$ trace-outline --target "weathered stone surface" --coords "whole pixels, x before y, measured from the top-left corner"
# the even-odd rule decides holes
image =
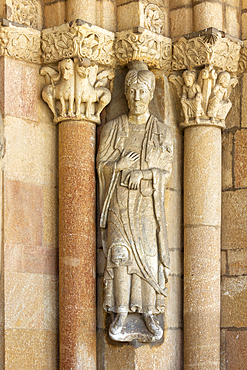
[[[5,122],[6,154],[4,158],[4,162],[5,174],[8,179],[43,185],[54,186],[57,184],[58,169],[58,160],[56,138],[57,140],[57,128],[47,124],[35,124],[18,118],[6,116]],[[49,200],[47,199],[49,191],[45,187],[44,192],[46,210],[47,208],[47,201],[52,202],[51,195]]]
[[[43,213],[43,200],[42,187],[38,185],[29,184],[17,181],[5,180],[5,220],[5,242],[8,243],[37,246],[42,246]]]
[[[227,252],[225,251],[221,251],[221,275],[226,275],[227,271]]]
[[[232,188],[233,184],[233,134],[230,132],[224,132],[222,136],[222,186],[223,190],[227,189]]]
[[[180,191],[168,190],[166,192],[166,197],[165,204],[167,211],[167,219],[166,217],[168,233],[169,249],[182,249],[182,195]],[[176,214],[176,217],[173,215]],[[172,272],[175,273],[177,272]]]
[[[57,368],[58,348],[57,338],[55,337],[53,333],[47,330],[30,329],[26,330],[20,329],[7,329],[5,335],[6,346],[5,363],[5,369],[8,370],[31,369],[41,370],[45,369],[49,370],[53,370]]]
[[[43,245],[45,246],[54,247],[58,247],[58,190],[57,188],[49,187],[44,187],[43,189],[44,209],[44,213],[43,220],[44,218],[43,241]]]
[[[238,277],[222,277],[222,284],[221,293],[222,295],[221,300],[222,304],[221,315],[221,327],[234,327],[238,328],[242,327],[246,327],[247,317],[247,276],[240,276]]]
[[[247,187],[247,130],[240,130],[236,132],[234,137],[235,141],[235,147],[234,166],[234,173],[235,179],[234,184],[236,188]]]
[[[190,127],[185,129],[184,145],[185,149],[184,156],[185,160],[184,165],[184,206],[185,210],[184,217],[184,222],[185,226],[190,225],[209,225],[220,226],[221,220],[221,174],[219,170],[221,167],[221,129],[214,127],[205,127]]]
[[[226,6],[225,11],[225,31],[232,36],[237,37],[235,38],[240,38],[240,24],[239,9],[231,7],[232,6]]]
[[[247,207],[247,190],[243,189],[244,190],[231,191],[223,192],[222,197],[222,249],[247,249],[247,231],[246,227],[247,219],[247,215],[246,211]]]
[[[211,27],[218,28],[216,29],[222,30],[223,21],[222,16],[223,18],[222,11],[222,4],[214,2],[205,1],[202,3],[196,4],[193,9],[194,13],[194,31],[198,31]]]
[[[226,369],[229,370],[234,370],[239,369],[243,370],[246,368],[247,358],[247,330],[241,331],[235,330],[237,331],[227,331],[226,334],[226,354],[225,358],[226,362]]]
[[[170,11],[170,18],[171,30],[170,28],[171,37],[178,37],[183,35],[189,33],[193,32],[193,11],[192,7],[189,8],[185,7],[184,8],[180,8],[175,10]]]
[[[166,321],[165,323],[166,327],[171,328],[180,328],[182,327],[183,317],[182,306],[183,308],[183,282],[180,276],[171,276],[169,277],[168,292],[168,297],[166,303],[167,310],[166,313]]]
[[[247,275],[247,250],[244,250],[239,249],[235,250],[228,250],[227,253],[227,258],[229,271],[229,275],[234,275],[232,276],[241,275]]]
[[[48,28],[61,25],[61,24],[65,23],[66,19],[66,3],[63,1],[59,1],[55,2],[50,2],[50,4],[44,4],[44,28]]]
[[[241,103],[241,108],[242,112],[241,117],[241,127],[247,128],[247,73],[243,73],[242,82],[242,86]],[[245,13],[246,15],[247,17],[247,13]],[[247,21],[246,24],[247,26]]]
[[[39,329],[43,328],[44,316],[43,298],[44,294],[43,287],[43,276],[36,274],[5,272],[5,323],[6,329],[22,328],[23,329]]]
[[[43,293],[44,317],[44,323],[43,325],[46,330],[49,330],[53,332],[55,337],[58,335],[58,328],[59,324],[58,319],[58,308],[59,310],[58,303],[58,277],[56,276],[44,275],[43,278]]]

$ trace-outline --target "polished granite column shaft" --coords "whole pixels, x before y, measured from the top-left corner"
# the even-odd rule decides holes
[[[96,237],[95,208],[95,124],[87,121],[65,121],[59,124],[59,285],[60,341],[60,370],[92,370],[96,369],[96,302],[95,279]]]
[[[221,215],[221,129],[215,126],[200,126],[186,127],[184,139],[184,358],[184,369],[203,370],[220,370],[220,237]]]

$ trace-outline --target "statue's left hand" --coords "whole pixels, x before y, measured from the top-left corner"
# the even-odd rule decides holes
[[[136,190],[139,186],[140,182],[143,177],[143,174],[141,170],[133,170],[135,171],[131,171],[127,177],[128,184],[128,188],[131,190]]]

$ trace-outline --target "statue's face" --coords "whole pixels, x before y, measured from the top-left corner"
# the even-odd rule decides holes
[[[66,60],[61,63],[60,67],[64,80],[69,80],[73,75],[73,62],[69,60]]]
[[[190,74],[186,74],[184,77],[185,84],[187,87],[191,87],[193,85],[194,81],[194,75]]]
[[[126,96],[128,102],[128,106],[131,114],[137,115],[141,115],[146,113],[148,110],[149,103],[150,103],[153,97],[153,96],[148,88],[146,84],[140,83],[134,83],[129,86]]]

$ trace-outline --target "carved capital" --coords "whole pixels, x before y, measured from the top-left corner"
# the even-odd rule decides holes
[[[239,64],[239,73],[246,72],[247,70],[247,40],[246,40],[242,42],[242,46],[240,55]]]
[[[207,126],[215,126],[225,129],[225,119],[232,106],[230,99],[231,92],[238,82],[237,77],[231,77],[230,73],[226,71],[216,71],[212,65],[206,65],[204,69],[198,71],[190,69],[184,71],[182,76],[178,74],[174,74],[170,75],[169,80],[175,86],[181,105],[181,112],[182,122],[179,126],[183,128],[200,125]]]
[[[82,21],[78,20],[76,21],[48,29],[42,30],[42,55],[44,63],[54,63],[66,58],[70,58],[74,57],[81,58],[86,58],[93,62],[96,62],[100,64],[114,66],[114,58],[113,47],[115,35],[113,32],[108,31],[96,26],[91,25]]]
[[[172,70],[181,70],[202,67],[210,64],[216,68],[230,72],[237,72],[240,55],[241,42],[239,40],[228,37],[224,33],[213,28],[193,34],[188,35],[179,39],[173,46]]]
[[[127,65],[128,63],[136,60],[145,62],[148,66],[152,68],[156,68],[166,70],[170,70],[171,64],[172,50],[171,39],[167,38],[163,36],[145,29],[139,27],[132,30],[117,32],[116,35],[115,54],[119,64],[122,66]]]
[[[41,61],[40,36],[41,35],[40,31],[31,28],[23,27],[17,27],[6,21],[5,20],[6,26],[0,26],[0,56],[7,56],[33,63],[40,63]]]
[[[111,99],[112,82],[114,77],[114,73],[112,69],[104,70],[99,70],[98,65],[92,64],[89,59],[84,58],[78,59],[67,58],[59,62],[57,68],[46,66],[42,68],[40,72],[46,79],[46,85],[43,89],[42,94],[43,99],[48,105],[54,115],[54,123],[56,124],[62,121],[69,120],[86,120],[91,122],[100,123],[100,114],[107,104],[108,105]]]

